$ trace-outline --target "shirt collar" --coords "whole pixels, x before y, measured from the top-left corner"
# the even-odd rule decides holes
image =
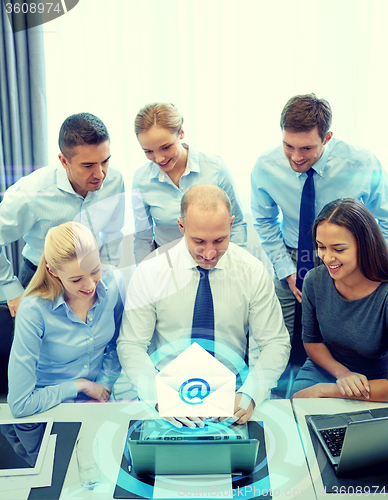
[[[329,140],[328,144],[324,146],[324,150],[319,160],[311,167],[316,173],[317,174],[322,177],[324,173],[326,167],[327,161],[330,151],[331,146]],[[303,173],[298,173],[298,178],[301,174]]]
[[[192,171],[196,172],[200,172],[199,164],[198,159],[198,153],[191,150],[187,144],[183,143],[182,145],[188,150],[188,156],[186,168],[181,177],[188,175]],[[151,162],[151,167],[149,175],[149,179],[153,179],[157,178],[161,182],[165,182],[167,176],[166,172],[162,171],[156,163]]]
[[[194,172],[200,173],[199,155],[198,151],[194,150],[187,145],[185,143],[184,145],[188,150],[188,164],[190,165],[190,169],[193,173]]]
[[[81,196],[76,193],[71,185],[67,175],[67,173],[64,167],[60,164],[57,168],[57,186],[60,190],[68,192],[75,195],[79,196]]]
[[[97,297],[92,307],[93,308],[100,304],[106,297],[106,292],[108,289],[104,282],[101,279],[97,285],[96,292]],[[64,298],[63,292],[61,292],[59,296],[53,301],[52,308],[53,311],[57,309],[62,306],[66,308],[70,308]]]

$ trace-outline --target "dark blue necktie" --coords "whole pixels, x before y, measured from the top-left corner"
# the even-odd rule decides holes
[[[307,172],[307,178],[304,185],[302,193],[300,209],[299,226],[298,254],[297,267],[297,273],[296,286],[301,292],[304,277],[308,270],[312,269],[314,266],[314,250],[312,232],[312,228],[315,217],[315,192],[313,175],[314,171],[311,167]]]
[[[200,266],[197,266],[200,276],[194,308],[192,327],[192,334],[191,338],[194,340],[199,339],[209,340],[214,342],[214,314],[213,299],[208,275],[210,270],[201,268]],[[211,344],[211,348],[214,354],[214,344]],[[210,348],[206,350],[210,352]]]

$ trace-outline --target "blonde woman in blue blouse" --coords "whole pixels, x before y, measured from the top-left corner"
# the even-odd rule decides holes
[[[181,141],[184,137],[183,118],[175,106],[168,103],[155,103],[144,106],[138,113],[135,120],[135,134],[149,162],[135,172],[133,180],[132,195],[135,224],[135,255],[137,263],[144,259],[154,248],[171,242],[181,237],[177,222],[180,212],[180,204],[184,191],[196,184],[211,184],[220,186],[228,195],[231,201],[233,214],[235,218],[231,234],[231,241],[245,248],[247,240],[247,232],[241,205],[231,173],[219,156],[198,152]]]
[[[44,252],[34,276],[22,297],[15,324],[15,335],[9,361],[9,387],[8,402],[14,417],[27,416],[47,410],[63,401],[87,399],[105,401],[109,399],[112,387],[121,371],[116,350],[116,341],[121,321],[123,306],[116,280],[112,273],[103,274],[97,244],[90,230],[79,223],[68,222],[49,230],[45,240]]]

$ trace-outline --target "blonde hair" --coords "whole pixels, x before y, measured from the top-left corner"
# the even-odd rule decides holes
[[[183,117],[175,106],[170,103],[153,103],[145,106],[139,111],[135,118],[134,127],[136,136],[140,133],[147,131],[154,126],[164,128],[175,134],[179,134],[183,123]]]
[[[47,266],[54,272],[61,269],[62,266],[71,260],[76,259],[80,262],[89,253],[98,251],[98,247],[95,239],[91,231],[85,226],[79,223],[73,222],[68,222],[52,228],[47,233],[44,246],[44,251],[36,271],[31,281],[22,296],[35,295],[48,300],[53,301],[59,296],[62,291],[62,284],[60,279],[49,272]]]

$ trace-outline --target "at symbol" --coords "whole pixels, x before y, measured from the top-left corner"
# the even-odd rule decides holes
[[[187,403],[192,405],[197,404],[201,404],[206,397],[210,394],[210,386],[206,380],[199,378],[191,378],[186,381],[180,386],[179,391],[179,395],[182,400]]]

